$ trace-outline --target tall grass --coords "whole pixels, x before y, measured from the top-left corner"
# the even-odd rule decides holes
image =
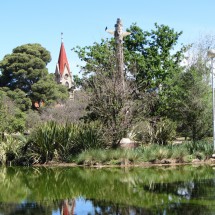
[[[203,160],[210,157],[213,151],[212,144],[204,141],[200,141],[194,145],[194,143],[190,142],[174,145],[170,144],[170,145],[163,146],[155,144],[147,145],[143,145],[136,149],[124,150],[120,149],[112,150],[88,150],[81,153],[73,160],[79,164],[93,165],[98,163],[103,164],[125,164],[125,162],[128,164],[139,164],[143,162],[158,162],[158,163],[162,160],[168,159],[178,163],[189,162],[196,158]]]
[[[146,162],[153,162],[157,160],[161,160],[165,158],[169,158],[171,153],[171,152],[166,146],[162,146],[155,144],[151,144],[153,145],[150,145],[142,147],[141,152],[142,150],[142,160]]]
[[[191,154],[200,159],[206,159],[210,157],[212,155],[213,151],[213,146],[212,142],[208,141],[204,141],[205,140],[201,141],[197,141],[193,142],[193,141],[185,143],[186,146],[189,152],[189,154]]]
[[[85,151],[79,154],[73,161],[77,162],[79,164],[91,165],[98,164],[107,164],[112,165],[136,163],[140,160],[141,156],[141,155],[138,151],[134,150],[111,149],[110,149],[93,149],[95,150],[91,150]]]

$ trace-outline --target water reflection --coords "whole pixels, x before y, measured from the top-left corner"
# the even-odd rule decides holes
[[[8,168],[0,168],[0,215],[22,214],[41,215],[49,215],[98,214],[118,214],[122,215],[133,214],[146,214],[144,215],[157,214],[215,214],[215,180],[213,167],[207,166],[201,166],[197,167],[187,166],[182,167],[162,167],[156,168],[104,169],[68,168],[16,168],[12,167]]]
[[[74,213],[75,205],[75,201],[76,203],[75,199],[66,199],[62,201],[61,204],[60,210],[62,215],[73,215]]]

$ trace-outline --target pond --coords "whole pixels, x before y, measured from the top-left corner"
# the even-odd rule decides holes
[[[188,165],[186,166],[137,168],[106,168],[102,169],[90,168],[68,167],[16,167],[0,168],[0,215],[67,215],[76,214],[91,215],[108,214],[125,215],[142,214],[147,215],[156,214],[160,215],[173,214],[215,214],[215,169],[211,166],[194,166]]]

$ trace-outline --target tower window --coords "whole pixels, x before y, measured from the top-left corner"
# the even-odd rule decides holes
[[[69,76],[67,75],[69,74],[65,74],[64,77],[66,80],[67,80]]]
[[[65,87],[66,85],[69,89],[69,83],[67,82],[65,82]]]

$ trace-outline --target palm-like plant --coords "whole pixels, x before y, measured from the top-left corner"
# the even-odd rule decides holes
[[[8,157],[14,157],[19,156],[20,152],[21,149],[25,141],[12,136],[13,135],[7,135],[3,137],[0,142],[0,163],[1,161],[2,165],[6,165],[8,160],[9,161],[12,160]]]

